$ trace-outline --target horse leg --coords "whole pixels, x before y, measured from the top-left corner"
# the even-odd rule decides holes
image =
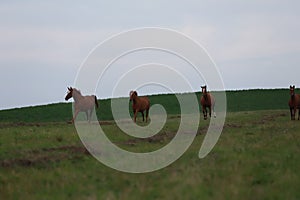
[[[89,123],[91,120],[93,110],[92,108],[89,112]]]
[[[293,111],[291,107],[290,108],[290,114],[291,120],[293,120],[292,117],[292,113]]]
[[[300,109],[300,108],[298,108],[298,119],[299,121]]]
[[[211,119],[211,106],[209,106],[209,115]]]
[[[144,111],[141,111],[143,119],[143,123],[144,121]]]
[[[135,109],[134,116],[134,121],[136,124],[136,119],[138,111],[136,110]]]
[[[216,114],[215,109],[213,104],[212,109],[214,117],[215,118],[216,118]]]
[[[207,111],[205,106],[202,106],[202,107],[204,118],[205,121],[207,118]]]
[[[89,124],[92,118],[93,109],[92,109],[90,110],[89,111]]]
[[[72,120],[72,122],[73,124],[79,112],[79,110],[75,110],[75,113]]]
[[[89,111],[87,111],[89,110],[85,111],[87,119],[88,122],[89,120]]]

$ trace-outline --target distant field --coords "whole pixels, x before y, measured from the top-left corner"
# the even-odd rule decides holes
[[[197,135],[193,143],[179,159],[165,168],[151,173],[141,174],[130,174],[117,171],[105,166],[96,160],[83,146],[78,136],[74,125],[65,123],[72,117],[71,103],[64,103],[0,111],[0,199],[139,199],[228,199],[232,200],[263,199],[300,199],[300,155],[300,121],[291,121],[287,104],[289,97],[289,90],[249,90],[245,91],[231,91],[227,92],[228,113],[222,134],[214,149],[203,159],[198,158],[199,150],[205,136],[209,121],[201,120]],[[168,119],[162,130],[156,135],[150,138],[142,139],[134,138],[122,132],[112,119],[110,108],[110,100],[99,100],[100,107],[97,111],[98,119],[103,122],[101,126],[108,138],[117,145],[124,149],[134,152],[148,152],[156,150],[168,144],[175,134],[180,123],[179,110],[179,105],[174,95],[150,96],[152,104],[158,103],[163,105],[168,113]],[[137,121],[141,125],[141,117]]]
[[[285,89],[276,89],[272,90],[254,90],[232,91],[226,91],[227,101],[227,112],[247,111],[264,110],[289,109],[287,103],[289,99],[289,90]],[[57,122],[70,120],[72,115],[72,110],[71,103],[61,103],[59,104],[52,104],[48,105],[5,110],[0,111],[0,122]],[[180,110],[178,102],[175,95],[154,95],[150,97],[151,104],[160,104],[164,106],[168,114],[172,115],[176,114],[180,114]],[[113,118],[111,113],[110,104],[111,100],[107,99],[108,100],[99,100],[100,107],[97,111],[98,120],[112,120]],[[200,98],[201,93],[197,93],[198,98]]]

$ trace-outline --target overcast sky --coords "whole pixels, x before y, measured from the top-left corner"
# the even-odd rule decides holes
[[[288,88],[291,83],[300,88],[300,8],[300,1],[294,0],[281,1],[262,0],[240,1],[236,0],[182,1],[77,1],[16,1],[0,1],[0,90],[1,94],[0,103],[0,109],[19,107],[30,105],[37,105],[64,101],[67,86],[72,86],[74,82],[78,68],[89,53],[95,46],[109,37],[120,32],[135,28],[148,27],[159,27],[173,29],[189,36],[206,48],[208,52],[219,68],[226,89],[275,88]],[[105,94],[97,94],[98,98],[106,98]]]

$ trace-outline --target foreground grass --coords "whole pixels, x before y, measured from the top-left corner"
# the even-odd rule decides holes
[[[148,174],[131,174],[119,172],[109,168],[100,163],[89,154],[82,145],[73,126],[63,123],[10,124],[0,123],[0,199],[64,199],[68,198],[77,199],[293,199],[300,199],[300,192],[298,188],[300,184],[300,139],[299,135],[300,121],[289,121],[288,111],[276,110],[275,111],[237,112],[228,114],[223,132],[217,144],[206,158],[199,160],[198,154],[208,123],[201,121],[198,134],[193,143],[181,158],[166,168]],[[171,141],[170,133],[175,135],[180,118],[173,117],[168,119],[167,124],[160,133],[161,137],[156,140],[134,140],[121,132],[113,122],[103,125],[103,129],[113,142],[125,149],[137,152],[143,152],[157,149]]]

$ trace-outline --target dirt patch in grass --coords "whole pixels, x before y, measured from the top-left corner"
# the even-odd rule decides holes
[[[225,130],[227,128],[231,129],[232,128],[242,128],[244,127],[240,124],[230,123],[225,123],[224,126]]]
[[[76,153],[89,154],[89,153],[84,146],[77,146],[74,145],[70,146],[65,146],[50,148],[43,148],[42,151],[50,152],[61,151],[67,151],[72,153]]]
[[[43,122],[45,123],[41,122],[37,123],[19,122],[14,122],[16,123],[0,123],[0,130],[1,128],[18,127],[39,127],[53,125],[60,125],[65,123],[59,122]]]
[[[151,137],[147,138],[135,138],[127,140],[126,141],[116,142],[116,144],[123,144],[133,146],[137,144],[138,143],[142,142],[157,143],[162,143],[166,141],[166,140],[170,140],[175,136],[176,132],[162,132],[164,133],[157,134]]]
[[[8,168],[8,167],[21,166],[26,167],[47,165],[52,162],[59,162],[63,160],[70,159],[77,159],[82,156],[86,155],[90,155],[86,148],[82,146],[60,146],[62,147],[44,148],[40,150],[34,150],[26,152],[23,154],[29,155],[23,158],[19,158],[0,160],[0,166]]]
[[[58,125],[63,125],[67,123],[68,124],[72,125],[74,124],[70,121],[65,121],[67,122],[33,122],[35,123],[27,122],[23,122],[5,123],[0,123],[0,130],[1,128],[18,127],[38,127]],[[113,121],[101,121],[97,122],[98,121],[94,122],[90,122],[93,124],[108,125],[112,125],[116,123]],[[87,123],[85,120],[83,123]]]
[[[276,119],[281,117],[285,117],[288,115],[285,113],[278,113],[274,114],[262,115],[264,116],[260,119],[261,120],[253,123],[255,124],[266,124],[266,123],[275,121]]]
[[[45,164],[51,162],[58,162],[63,159],[62,156],[53,157],[51,156],[39,156],[41,157],[31,158],[23,158],[13,159],[5,160],[1,161],[1,162],[0,166],[3,167],[9,168],[10,167],[20,166],[25,167],[29,167],[37,165]]]

